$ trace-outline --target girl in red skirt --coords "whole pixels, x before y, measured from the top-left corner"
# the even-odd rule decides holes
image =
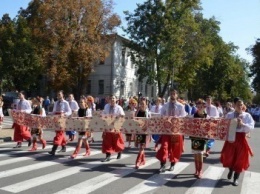
[[[75,158],[78,154],[78,153],[80,150],[83,142],[85,145],[86,151],[87,152],[83,155],[86,156],[90,155],[90,151],[89,140],[91,137],[91,133],[87,131],[83,131],[85,132],[79,132],[78,143],[74,152],[71,156],[71,158]],[[92,109],[88,107],[88,106],[85,100],[84,99],[80,99],[80,102],[79,107],[80,107],[78,111],[78,117],[91,117],[92,115]]]
[[[221,158],[220,159],[223,166],[229,168],[229,172],[227,176],[228,179],[232,179],[232,175],[233,177],[233,184],[234,186],[238,186],[238,180],[240,173],[248,169],[249,165],[249,155],[253,156],[253,153],[250,147],[246,138],[246,134],[253,130],[255,122],[250,114],[244,111],[244,105],[242,100],[238,98],[234,98],[235,111],[231,112],[226,115],[226,118],[233,119],[237,119],[236,135],[235,142],[230,142],[226,141],[224,144],[221,154]]]
[[[138,169],[140,166],[145,165],[146,160],[145,159],[145,154],[144,149],[150,141],[150,136],[145,134],[138,134],[136,135],[135,146],[138,147],[139,147],[139,152],[136,161],[136,166],[134,166]],[[141,100],[139,110],[136,111],[136,117],[146,117],[146,118],[150,117],[150,115],[148,111],[147,105],[145,100]]]

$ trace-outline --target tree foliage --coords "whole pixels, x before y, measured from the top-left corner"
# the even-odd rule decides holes
[[[248,50],[251,54],[253,57],[253,63],[250,67],[251,72],[250,76],[253,77],[252,87],[253,87],[256,92],[260,93],[260,39],[257,39],[255,44],[249,48],[248,49]]]
[[[159,96],[163,96],[169,87],[174,85],[178,81],[180,89],[184,89],[191,84],[194,77],[194,69],[199,68],[202,61],[207,61],[208,57],[203,55],[210,49],[205,41],[201,41],[202,38],[198,22],[196,22],[195,14],[201,9],[199,5],[199,0],[186,1],[176,0],[168,0],[164,1],[160,0],[149,0],[138,6],[134,13],[125,12],[127,23],[128,21],[128,26],[125,30],[132,42],[128,45],[132,50],[132,59],[139,69],[138,71],[140,80],[141,80],[147,77],[149,82],[154,81],[157,83]]]
[[[63,89],[66,91],[74,92],[76,94],[84,94],[86,91],[86,86],[89,74],[92,72],[94,64],[99,60],[101,56],[106,56],[111,48],[111,37],[108,36],[114,32],[115,28],[120,24],[120,20],[118,16],[112,12],[113,4],[112,0],[81,0],[77,1],[71,0],[64,0],[60,1],[52,0],[33,0],[29,5],[27,9],[20,11],[20,15],[26,18],[32,30],[34,44],[37,45],[37,53],[41,55],[43,66],[45,70],[49,84],[54,89]]]
[[[131,41],[125,45],[132,49],[131,56],[138,69],[139,80],[146,80],[151,83],[154,82],[158,85],[158,95],[163,97],[169,86],[174,86],[177,82],[179,91],[189,91],[189,96],[191,100],[211,94],[222,100],[226,100],[235,96],[241,96],[247,99],[251,99],[251,93],[248,82],[248,63],[235,55],[237,47],[231,43],[225,43],[219,35],[220,28],[219,23],[215,18],[205,19],[201,13],[200,0],[187,1],[175,0],[147,0],[142,4],[138,4],[134,13],[125,12],[127,24],[127,26],[124,30]]]
[[[39,83],[39,77],[41,70],[39,62],[39,58],[35,51],[35,46],[31,40],[31,31],[27,24],[27,22],[24,18],[20,17],[12,21],[8,14],[5,14],[0,21],[0,71],[5,73],[0,74],[1,85],[4,90],[24,90],[31,91],[37,89],[37,83]]]

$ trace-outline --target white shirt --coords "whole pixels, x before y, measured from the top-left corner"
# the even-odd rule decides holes
[[[2,107],[0,107],[0,117],[3,117],[4,116],[3,113]]]
[[[218,112],[217,107],[211,104],[210,106],[207,105],[206,109],[207,115],[211,116],[209,117],[212,118],[219,118],[219,110]]]
[[[176,103],[175,101],[171,110],[170,107],[172,102],[168,102],[165,104],[163,106],[161,110],[161,115],[166,116],[184,117],[188,114],[185,112],[185,108],[184,105],[176,101]]]
[[[245,123],[242,126],[236,129],[236,132],[242,132],[247,133],[253,130],[254,128],[255,122],[250,114],[246,112],[242,112],[239,116],[239,118],[241,118],[243,123]],[[234,119],[235,117],[235,111],[233,112],[229,112],[226,116],[226,118],[230,119]]]
[[[112,108],[110,104],[106,104],[103,111],[103,114],[111,114],[117,116],[124,116],[125,114],[122,107],[119,105],[115,104],[114,107],[113,106]]]
[[[72,101],[68,101],[70,107],[73,112],[77,112],[79,108],[78,103],[74,100],[70,100]]]
[[[29,114],[32,112],[31,104],[25,99],[21,100],[20,99],[16,105],[16,110],[20,110],[21,112],[25,112]]]
[[[160,103],[158,107],[157,105],[152,106],[150,112],[153,113],[161,113],[162,106]]]
[[[71,109],[68,102],[64,100],[60,100],[62,101],[56,101],[54,104],[53,110],[52,114],[59,113],[63,113],[67,116],[71,115],[72,113]]]
[[[92,108],[88,108],[86,111],[86,117],[92,117]]]

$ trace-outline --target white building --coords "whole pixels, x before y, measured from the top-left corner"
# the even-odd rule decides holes
[[[124,47],[123,42],[128,40],[118,35],[115,35],[115,39],[109,56],[105,60],[94,66],[94,71],[89,77],[87,90],[87,94],[90,94],[96,97],[105,97],[111,94],[115,94],[118,97],[122,97],[127,98],[131,96],[137,96],[139,91],[143,95],[141,96],[149,97],[149,99],[154,99],[157,94],[157,90],[156,85],[148,85],[144,79],[143,83],[139,82],[136,74],[136,70],[137,70],[135,66],[128,55],[129,49]]]

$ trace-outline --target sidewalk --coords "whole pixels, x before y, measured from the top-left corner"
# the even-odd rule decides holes
[[[0,129],[0,143],[5,142],[12,141],[13,136],[13,132],[14,133],[12,128],[6,129],[5,127],[4,129]]]

